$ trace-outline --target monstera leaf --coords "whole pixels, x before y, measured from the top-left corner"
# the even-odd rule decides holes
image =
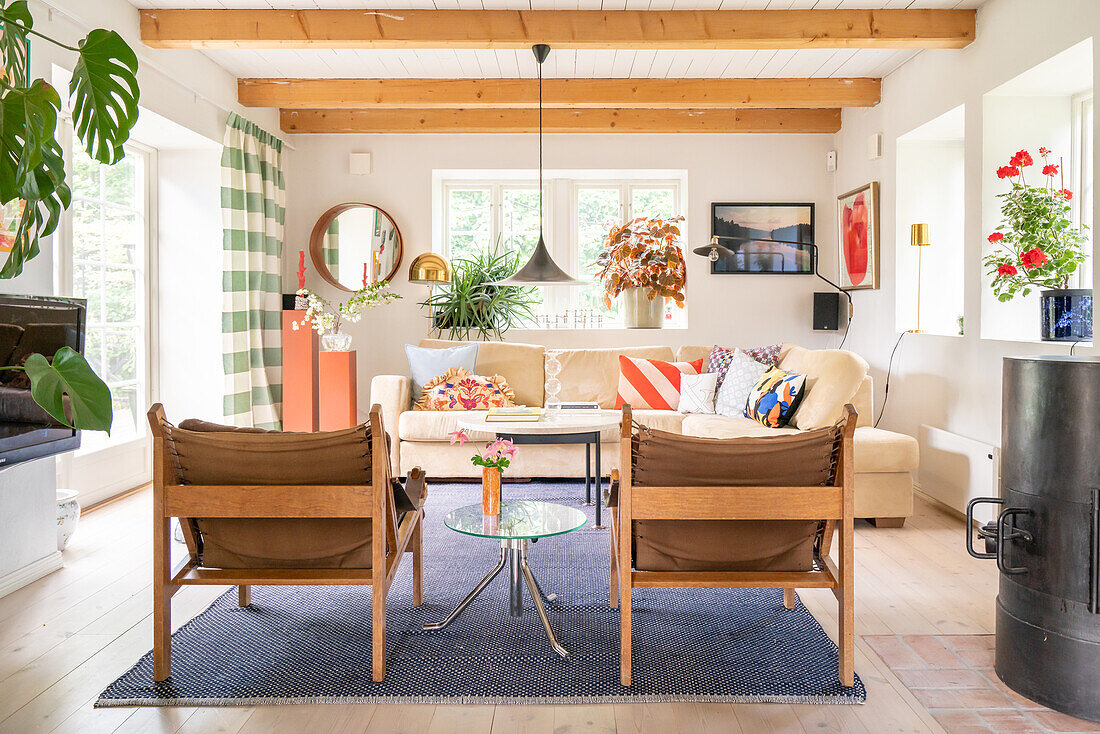
[[[62,213],[71,203],[71,193],[65,182],[63,151],[54,136],[61,99],[50,85],[38,78],[28,88],[8,90],[0,101],[0,204],[21,200],[26,202],[8,259],[0,273],[0,278],[12,278],[21,273],[24,263],[39,253],[39,237],[48,236],[56,230]]]
[[[112,164],[124,158],[123,146],[137,118],[139,93],[136,76],[138,65],[136,54],[116,32],[96,28],[80,44],[80,57],[74,69],[70,86],[75,130],[90,156],[105,164]]]
[[[68,347],[63,347],[56,352],[51,363],[41,354],[32,354],[23,365],[31,383],[31,394],[36,403],[46,410],[54,419],[75,429],[109,431],[113,421],[113,405],[108,387],[94,372],[82,355]],[[66,414],[64,400],[64,395],[68,395],[72,422]]]
[[[17,88],[27,86],[27,44],[26,29],[32,28],[33,22],[26,0],[17,0],[3,9],[7,22],[0,21],[0,59],[3,69],[2,77],[5,84]]]

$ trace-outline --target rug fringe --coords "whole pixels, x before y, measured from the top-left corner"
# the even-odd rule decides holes
[[[847,695],[827,696],[771,696],[765,695],[711,696],[604,695],[600,696],[554,697],[450,697],[432,696],[412,697],[390,696],[332,696],[289,698],[271,697],[237,698],[188,698],[166,699],[159,698],[99,699],[93,708],[136,707],[239,707],[246,706],[331,704],[338,705],[373,704],[474,705],[561,705],[693,702],[708,703],[754,704],[759,703],[830,705],[863,705],[866,701],[856,696]]]

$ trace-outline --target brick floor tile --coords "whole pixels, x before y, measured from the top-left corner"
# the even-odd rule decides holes
[[[991,689],[912,689],[912,694],[928,709],[997,709],[1014,710],[1006,697],[998,691]]]
[[[995,689],[1005,694],[1009,701],[1017,707],[1026,710],[1047,710],[1045,706],[1030,699],[1018,693],[1010,688],[991,670],[983,671],[983,675],[989,680]]]
[[[900,637],[893,635],[876,635],[863,637],[881,659],[892,669],[924,668],[928,667],[924,660],[907,644]]]
[[[972,651],[987,650],[991,651],[995,649],[995,635],[942,635],[939,638],[947,648],[957,652],[964,651]]]
[[[1032,719],[1019,711],[989,711],[980,713],[981,718],[995,731],[999,734],[1046,734],[1045,730]]]
[[[963,661],[949,649],[936,637],[925,635],[907,635],[902,637],[906,644],[916,652],[930,668],[955,669],[966,667]]]
[[[1094,723],[1076,718],[1050,710],[1030,711],[1029,715],[1046,728],[1054,732],[1064,733],[1073,732],[1100,732],[1100,724]]]
[[[969,666],[979,669],[993,669],[995,661],[995,655],[993,650],[960,650],[955,653],[966,662]]]
[[[992,683],[976,671],[967,669],[947,670],[897,670],[896,675],[909,689],[926,688],[993,688]]]

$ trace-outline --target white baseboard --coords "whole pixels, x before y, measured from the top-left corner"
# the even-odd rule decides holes
[[[59,550],[14,571],[0,578],[0,597],[5,596],[63,567],[62,554]]]

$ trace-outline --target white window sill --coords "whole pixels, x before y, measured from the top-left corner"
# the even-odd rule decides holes
[[[1051,346],[1063,346],[1068,349],[1074,346],[1079,347],[1093,347],[1093,341],[1050,341],[1038,339],[1024,338],[1000,337],[987,337],[983,336],[980,341],[995,342],[1002,342],[1014,344],[1025,344]]]
[[[559,328],[511,327],[507,333],[531,333],[562,332],[566,331],[588,333],[625,332],[654,332],[688,330],[686,323],[679,325],[667,325],[660,328],[630,328],[619,325],[601,327],[585,328],[563,327]]]

